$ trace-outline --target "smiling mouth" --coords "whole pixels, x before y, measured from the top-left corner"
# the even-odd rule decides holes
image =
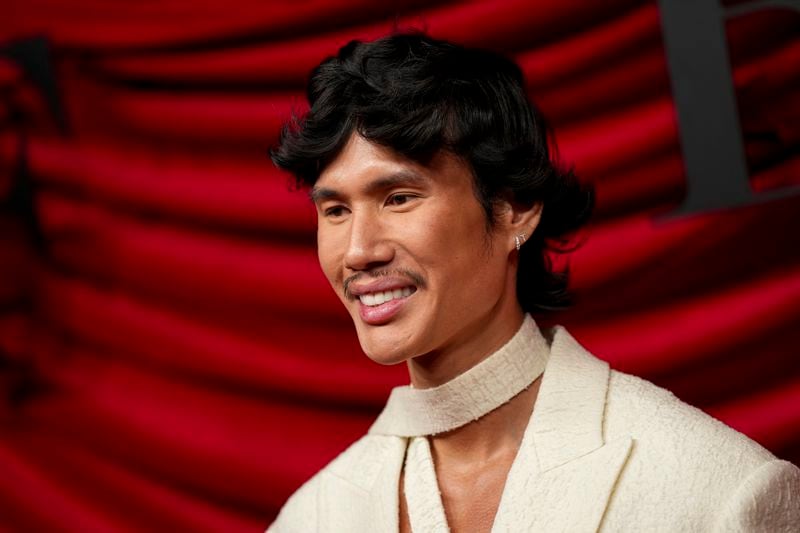
[[[362,304],[369,307],[373,307],[381,305],[392,300],[408,297],[415,292],[417,288],[409,286],[392,290],[380,291],[360,295],[357,297]]]

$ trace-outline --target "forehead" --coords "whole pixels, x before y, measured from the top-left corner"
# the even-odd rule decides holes
[[[388,148],[369,142],[359,135],[353,134],[336,158],[323,170],[311,192],[312,198],[327,196],[330,191],[343,192],[354,192],[380,184],[388,186],[399,183],[421,186],[431,186],[453,188],[471,187],[471,174],[466,164],[455,156],[447,152],[441,151],[434,156],[429,163],[424,165],[407,158]]]

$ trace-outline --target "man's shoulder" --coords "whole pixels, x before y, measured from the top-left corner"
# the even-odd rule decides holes
[[[587,387],[598,386],[601,382],[587,382],[586,375],[591,375],[593,380],[601,380],[605,391],[605,403],[603,407],[602,424],[603,437],[606,442],[622,437],[632,437],[635,443],[633,455],[653,457],[663,454],[663,458],[684,459],[688,462],[695,460],[699,466],[713,463],[715,459],[727,462],[732,455],[742,458],[742,468],[752,467],[775,458],[770,452],[751,439],[697,408],[686,403],[667,390],[639,377],[603,366],[608,371],[588,373],[591,369],[600,367],[598,358],[586,350],[564,329],[559,327],[552,332],[554,350],[557,343],[561,350],[557,353],[573,355],[568,365],[562,365],[560,376],[563,388],[582,390]]]
[[[373,485],[388,457],[397,449],[394,443],[401,437],[367,434],[358,439],[319,472],[335,476],[352,484],[364,490],[369,490]]]
[[[800,470],[793,464],[778,459],[761,445],[699,409],[684,402],[668,391],[646,380],[616,371],[611,371],[603,430],[607,441],[623,435],[630,436],[634,443],[627,463],[620,477],[614,497],[615,504],[607,513],[606,520],[609,531],[628,521],[634,508],[640,521],[668,519],[662,511],[669,508],[672,517],[682,517],[686,529],[724,531],[754,530],[793,531],[792,526],[786,525],[798,518],[797,492],[800,487]]]
[[[611,437],[626,434],[631,436],[640,443],[658,447],[671,448],[670,452],[678,451],[675,447],[687,451],[693,451],[702,456],[721,456],[733,454],[755,464],[775,458],[770,452],[753,440],[699,409],[681,400],[671,392],[644,379],[618,371],[611,370],[604,426],[604,432]]]
[[[398,437],[367,434],[358,439],[298,488],[286,501],[274,523],[269,527],[268,531],[278,533],[301,531],[315,531],[318,520],[318,500],[323,493],[329,490],[333,480],[337,491],[345,490],[350,491],[354,498],[365,497],[374,483],[388,457],[394,449],[391,442]]]

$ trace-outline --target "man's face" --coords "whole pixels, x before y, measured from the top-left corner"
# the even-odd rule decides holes
[[[471,338],[482,333],[499,306],[506,305],[509,297],[514,298],[515,271],[509,267],[509,237],[502,231],[487,232],[486,216],[474,193],[471,174],[466,164],[449,153],[441,152],[426,166],[411,161],[386,148],[375,145],[354,134],[338,157],[325,168],[312,191],[318,214],[318,254],[323,271],[353,319],[362,348],[369,357],[382,364],[393,364],[424,354],[431,354],[470,344]]]

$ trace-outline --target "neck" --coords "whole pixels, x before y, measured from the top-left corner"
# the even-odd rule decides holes
[[[533,384],[502,406],[473,422],[450,431],[429,437],[434,458],[440,464],[449,463],[458,469],[458,464],[467,465],[483,464],[513,456],[518,449],[532,412],[539,386],[540,377]],[[503,313],[493,310],[489,317],[483,318],[479,323],[467,325],[467,332],[481,332],[467,341],[457,342],[446,351],[427,354],[407,360],[411,385],[417,389],[424,389],[438,386],[447,382],[471,368],[499,349],[519,330],[524,318],[524,313],[518,305],[513,305]]]
[[[542,377],[535,380],[531,385],[502,406],[475,421],[445,433],[429,436],[435,462],[455,468],[461,465],[471,468],[477,465],[483,465],[504,459],[513,459],[519,447],[533,410]]]
[[[451,341],[445,348],[409,359],[407,363],[411,385],[417,389],[425,389],[439,386],[470,369],[503,346],[519,330],[524,318],[524,313],[514,297],[514,305],[505,305],[503,310],[492,309],[487,316],[482,316],[473,323],[463,325],[460,336]]]
[[[524,318],[518,330],[502,346],[463,373],[436,387],[426,389],[403,386],[393,388],[384,409],[370,428],[368,433],[409,437],[432,435],[441,436],[440,443],[451,446],[451,450],[467,449],[483,453],[484,457],[490,456],[497,448],[516,448],[524,432],[538,389],[537,379],[544,372],[549,354],[550,346],[532,318]]]

